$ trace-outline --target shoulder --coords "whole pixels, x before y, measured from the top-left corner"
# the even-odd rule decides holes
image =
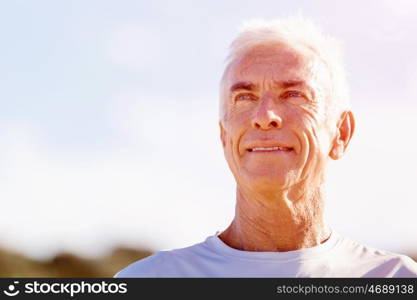
[[[367,277],[417,277],[417,262],[405,255],[387,252],[385,252],[384,258],[381,262],[377,267],[370,271],[367,275]]]
[[[363,268],[363,277],[417,277],[417,262],[405,255],[377,249],[376,248],[361,244],[348,238],[343,237],[341,241],[341,244],[344,257],[351,261],[352,265],[360,269]]]
[[[164,265],[164,261],[166,260],[166,256],[168,255],[167,251],[160,251],[156,253],[145,258],[135,262],[129,265],[113,276],[116,278],[141,277],[157,277],[157,273],[160,268]]]
[[[405,255],[401,254],[394,253],[386,251],[381,251],[384,258],[383,262],[369,274],[368,273],[369,277],[377,277],[376,274],[382,274],[386,277],[417,277],[417,262]]]

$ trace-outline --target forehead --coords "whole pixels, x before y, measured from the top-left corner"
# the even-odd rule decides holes
[[[292,47],[280,44],[276,45],[258,46],[246,52],[232,61],[229,65],[225,73],[226,85],[231,85],[233,82],[243,80],[255,82],[268,80],[277,81],[285,81],[296,80],[308,82],[316,78],[319,74],[323,73],[324,64],[320,62],[316,54],[311,50],[306,47]]]

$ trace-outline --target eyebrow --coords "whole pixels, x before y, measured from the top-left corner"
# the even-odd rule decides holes
[[[254,83],[246,81],[241,81],[234,84],[230,87],[230,91],[233,92],[239,90],[246,90],[250,91],[255,90],[256,86]]]
[[[304,81],[300,80],[286,80],[288,81],[284,81],[274,82],[280,87],[285,88],[298,87],[296,86],[308,87]]]

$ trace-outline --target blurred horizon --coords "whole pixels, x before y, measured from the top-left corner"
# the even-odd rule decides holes
[[[346,157],[332,163],[328,180],[327,221],[336,231],[366,245],[385,250],[412,255],[417,253],[417,230],[414,180],[417,176],[416,131],[417,94],[416,23],[417,4],[411,0],[351,2],[313,1],[257,1],[151,1],[71,1],[67,2],[18,0],[0,3],[0,71],[0,197],[4,206],[0,223],[0,248],[11,249],[35,259],[48,259],[62,252],[93,258],[103,256],[116,247],[146,247],[155,251],[184,247],[203,241],[206,237],[226,228],[233,217],[235,183],[223,157],[218,130],[218,85],[229,45],[242,22],[255,18],[271,19],[300,14],[314,21],[327,33],[343,41],[353,111],[356,115],[357,129]]]

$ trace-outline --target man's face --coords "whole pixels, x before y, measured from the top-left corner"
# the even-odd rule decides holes
[[[221,136],[226,159],[239,185],[258,191],[280,190],[305,181],[321,181],[322,179],[336,129],[336,125],[327,120],[326,115],[331,84],[328,69],[320,59],[310,50],[305,47],[293,47],[280,45],[257,47],[232,61],[225,73],[223,85],[223,113],[221,124]]]

